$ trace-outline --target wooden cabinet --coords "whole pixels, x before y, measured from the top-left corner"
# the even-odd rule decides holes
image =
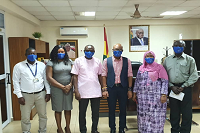
[[[46,53],[46,43],[44,41],[36,40],[35,41],[35,48],[37,53]]]
[[[12,78],[13,67],[19,62],[24,61],[26,58],[25,54],[25,50],[30,47],[35,48],[38,56],[39,57],[49,58],[49,44],[50,43],[39,40],[36,40],[31,38],[25,37],[10,37],[8,40],[9,46],[9,50],[10,66],[11,78]],[[12,94],[12,99],[13,115],[13,119],[16,120],[21,120],[21,118],[20,105],[19,105],[17,96],[14,94],[13,93],[13,84],[11,79]],[[35,108],[33,108],[31,114],[30,118],[32,119],[35,114],[37,113]]]

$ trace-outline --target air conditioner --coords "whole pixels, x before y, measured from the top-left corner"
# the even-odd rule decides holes
[[[60,30],[60,35],[63,36],[88,36],[88,29],[84,27],[61,27]]]

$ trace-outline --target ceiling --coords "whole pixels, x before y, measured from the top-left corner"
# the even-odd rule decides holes
[[[130,13],[134,13],[135,9],[134,4],[139,4],[139,11],[142,16],[156,17],[157,16],[165,11],[189,11],[181,15],[175,16],[166,16],[158,19],[167,19],[196,18],[200,18],[200,0],[11,0],[11,1],[37,18],[42,21],[49,20],[119,20],[134,19],[130,17]],[[84,12],[86,11],[95,11],[97,15],[88,17],[82,16],[75,16],[73,12]],[[142,17],[139,19],[156,19],[154,18],[146,18]]]

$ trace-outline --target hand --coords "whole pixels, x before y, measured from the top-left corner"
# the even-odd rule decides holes
[[[18,98],[18,103],[22,105],[25,105],[25,100],[22,96],[21,98]]]
[[[133,95],[132,100],[135,101],[136,101],[136,97],[137,97],[136,93],[133,93]]]
[[[133,95],[132,91],[128,91],[127,96],[128,94],[128,99],[130,99],[134,96]]]
[[[80,93],[77,91],[75,91],[75,98],[78,100],[82,99],[81,98]]]
[[[71,87],[69,84],[65,86],[65,93],[68,93],[70,91]]]
[[[179,94],[180,93],[178,89],[180,87],[174,86],[172,86],[171,89],[175,94]]]
[[[108,91],[105,91],[102,93],[103,97],[104,98],[110,97],[109,96],[109,95]]]
[[[185,89],[183,87],[179,87],[178,90],[180,92],[181,92]]]
[[[161,99],[161,103],[165,103],[167,100],[167,96],[166,95],[162,95],[160,101]]]
[[[45,99],[45,100],[47,103],[50,99],[50,94],[46,94]]]

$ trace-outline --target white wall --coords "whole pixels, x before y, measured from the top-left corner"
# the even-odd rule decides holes
[[[33,39],[32,33],[36,31],[40,31],[39,27],[21,19],[6,12],[5,13],[5,20],[6,32],[6,36],[9,37],[32,37]]]
[[[185,20],[186,24],[182,24],[178,25],[177,22],[173,22],[176,24],[170,23],[172,24],[167,24],[168,20],[164,22],[159,20],[157,20],[157,25],[156,22],[150,22],[150,50],[154,51],[156,55],[157,62],[160,63],[162,58],[164,57],[163,54],[165,54],[164,48],[167,46],[171,48],[172,45],[174,40],[178,39],[180,33],[184,34],[183,35],[183,39],[196,39],[200,38],[198,28],[199,30],[199,25],[197,24],[193,24],[186,21]],[[95,55],[93,55],[101,60],[102,60],[104,45],[104,40],[103,25],[103,21],[100,27],[99,24],[94,25],[99,22],[97,22],[93,21],[93,26],[88,26],[87,24],[88,32],[88,37],[84,38],[74,37],[66,37],[60,36],[59,30],[60,26],[63,26],[63,24],[59,26],[57,26],[59,22],[49,23],[51,22],[42,22],[41,31],[44,35],[44,40],[49,42],[50,44],[50,52],[52,49],[56,44],[56,40],[59,39],[78,39],[78,46],[79,56],[85,55],[84,54],[82,50],[83,50],[85,45],[89,44],[93,44],[96,50]],[[117,43],[121,43],[123,45],[124,49],[123,56],[125,56],[129,58],[133,61],[142,61],[144,52],[129,52],[129,24],[123,24],[120,22],[116,22],[112,25],[110,24],[106,27],[107,37],[109,48],[109,54],[112,55],[112,46]],[[77,22],[74,25],[83,25],[82,22]],[[169,54],[173,54],[173,49],[169,49]],[[90,23],[92,22],[90,21],[86,21],[85,24]],[[180,24],[183,20],[179,20]],[[71,27],[72,25],[72,24],[68,22]],[[124,21],[124,23],[128,22]],[[163,23],[165,24],[161,24],[161,22]]]

